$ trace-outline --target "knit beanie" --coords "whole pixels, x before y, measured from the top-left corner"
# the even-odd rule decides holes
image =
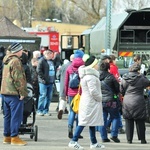
[[[15,53],[21,50],[23,50],[23,48],[21,44],[19,43],[12,43],[9,48],[10,48],[11,53]]]
[[[82,60],[83,58],[84,63],[85,61],[85,66],[86,66],[93,68],[98,62],[98,58],[97,60],[95,56],[91,56],[87,54],[84,54]]]
[[[84,54],[85,53],[81,50],[75,50],[74,53],[74,58],[82,58]]]

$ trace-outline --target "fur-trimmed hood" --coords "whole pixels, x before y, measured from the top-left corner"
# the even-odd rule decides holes
[[[99,73],[96,69],[84,66],[80,66],[82,67],[79,67],[78,72],[79,70],[79,77],[82,78],[86,75],[93,75],[97,77],[98,79],[99,77]]]

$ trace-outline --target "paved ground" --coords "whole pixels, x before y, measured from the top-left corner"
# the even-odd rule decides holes
[[[1,141],[0,144],[0,150],[69,150],[68,146],[67,146],[70,140],[67,136],[67,116],[66,114],[64,115],[62,120],[58,120],[57,118],[57,114],[55,110],[57,105],[57,103],[52,103],[50,107],[52,115],[53,116],[37,116],[35,125],[39,126],[38,127],[38,139],[35,143],[34,139],[30,139],[30,134],[20,135],[20,137],[28,142],[28,146],[18,146],[4,145]],[[133,143],[134,144],[127,144],[126,141],[125,134],[119,135],[119,137],[121,141],[121,143],[116,143],[112,142],[103,144],[107,147],[104,149],[109,150],[149,150],[150,148],[150,126],[148,123],[147,126],[147,130],[146,135],[148,144],[140,144],[140,141],[137,140],[137,136],[135,132]],[[85,150],[89,150],[90,141],[89,139],[88,130],[89,129],[85,128],[82,134],[84,137],[84,139],[79,140],[79,144],[83,146]],[[2,142],[3,135],[2,137],[3,131],[3,116],[4,115],[0,114],[0,132],[1,130],[0,138]],[[97,138],[100,143],[101,139],[99,134],[97,131]],[[29,121],[32,120],[32,118],[29,118]]]

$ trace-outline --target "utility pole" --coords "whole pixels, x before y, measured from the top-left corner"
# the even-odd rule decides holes
[[[107,55],[110,55],[112,50],[111,49],[111,20],[112,6],[112,0],[107,0],[106,7],[106,12],[107,10],[106,15],[106,21],[105,36],[105,48]]]

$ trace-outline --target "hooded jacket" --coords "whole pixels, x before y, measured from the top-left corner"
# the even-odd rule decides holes
[[[84,65],[84,63],[82,59],[83,58],[81,58],[77,57],[79,58],[74,58],[74,59],[69,67],[67,68],[65,76],[65,95],[68,96],[75,96],[77,94],[78,90],[78,88],[74,89],[73,89],[68,86],[69,84],[69,78],[70,74],[74,73],[72,72],[77,72],[79,67],[83,65]]]
[[[79,75],[81,80],[80,81],[81,86],[82,90],[82,92],[79,105],[79,115],[78,113],[79,119],[79,123],[77,123],[81,126],[99,126],[103,125],[102,101],[101,84],[100,86],[99,76],[99,72],[93,68],[82,66],[80,67],[79,68]]]
[[[114,94],[118,95],[119,93],[119,84],[115,77],[107,71],[101,71],[100,74],[100,81],[103,82],[105,82],[105,84],[102,84],[101,82],[102,95],[102,101],[105,102],[110,102],[114,101]],[[105,85],[106,84],[108,85],[111,90],[112,91],[108,90],[108,89]]]
[[[23,96],[27,96],[27,84],[24,69],[22,65],[22,63],[20,59],[17,55],[13,54],[9,54],[5,56],[3,61],[4,65],[2,78],[1,93],[1,94],[8,95],[14,95]]]
[[[123,117],[126,119],[136,119],[134,120],[141,119],[145,119],[146,115],[145,108],[144,89],[149,86],[150,86],[150,82],[144,75],[140,74],[137,72],[130,72],[126,74],[124,74],[122,79],[120,89],[121,92],[124,97],[123,102]]]

